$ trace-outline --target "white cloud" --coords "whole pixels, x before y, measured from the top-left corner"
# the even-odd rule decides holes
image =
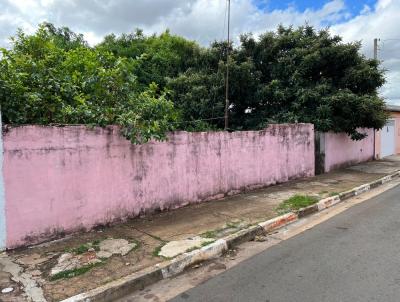
[[[379,38],[378,58],[382,61],[384,67],[387,71],[386,76],[387,82],[380,93],[390,102],[396,102],[400,104],[400,102],[395,100],[400,99],[400,33],[398,29],[400,24],[399,20],[400,10],[400,1],[396,0],[378,0],[374,9],[364,10],[362,14],[348,21],[332,27],[332,31],[343,36],[345,41],[351,41],[358,40],[362,42],[363,52],[367,57],[373,57],[373,42],[374,38]]]
[[[6,27],[9,35],[13,33],[18,25],[30,24],[34,28],[39,22],[46,21],[51,22],[58,26],[68,26],[77,31],[84,32],[89,32],[100,37],[112,32],[117,33],[132,31],[137,27],[143,28],[147,32],[160,32],[168,28],[173,32],[197,40],[202,44],[206,44],[214,40],[223,38],[224,20],[226,4],[226,0],[101,0],[26,0],[22,1],[10,0],[0,0],[1,14],[15,20],[11,25],[0,21],[0,25]],[[339,21],[348,16],[345,7],[344,0],[331,0],[320,9],[308,9],[303,12],[296,11],[293,6],[283,10],[275,10],[270,12],[259,10],[253,0],[232,0],[232,25],[233,35],[237,36],[244,32],[262,32],[268,29],[275,29],[277,24],[294,25],[302,25],[305,21],[319,27]]]
[[[32,33],[39,22],[48,21],[58,26],[67,26],[75,31],[83,33],[91,45],[98,43],[104,35],[112,32],[116,33],[129,32],[138,27],[144,29],[145,33],[161,32],[168,28],[173,32],[198,41],[204,45],[214,40],[222,40],[225,36],[224,28],[226,0],[64,0],[0,0],[0,45],[6,45],[6,39],[15,32],[18,26]],[[255,0],[232,0],[232,15],[231,22],[233,35],[236,39],[240,34],[250,32],[256,34],[275,29],[278,24],[299,26],[306,22],[319,28],[331,25],[332,32],[342,35],[345,41],[362,40],[364,54],[370,58],[373,52],[372,47],[374,37],[381,38],[379,55],[388,71],[387,76],[388,82],[382,91],[383,96],[390,98],[400,98],[400,55],[397,50],[400,49],[400,41],[387,39],[400,38],[398,31],[400,10],[400,0],[379,0],[374,7],[365,6],[358,16],[352,17],[347,9],[345,0],[330,0],[321,9],[307,9],[303,11],[297,11],[294,5],[285,9],[269,11],[259,9],[255,4]]]

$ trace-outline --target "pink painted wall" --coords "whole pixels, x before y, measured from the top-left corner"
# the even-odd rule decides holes
[[[47,240],[61,232],[72,232],[83,228],[88,229],[96,225],[115,221],[157,209],[177,208],[188,204],[221,197],[228,193],[235,193],[239,190],[269,185],[295,178],[314,176],[314,130],[311,124],[295,124],[291,125],[273,125],[264,131],[233,132],[171,133],[168,142],[152,142],[139,146],[132,145],[119,135],[117,127],[88,129],[83,126],[52,127],[28,126],[12,128],[4,134],[4,173],[6,193],[7,247],[11,248]]]
[[[360,141],[353,141],[346,133],[325,133],[325,172],[328,172],[336,168],[337,168],[367,161],[374,158],[374,129],[362,129],[361,131],[369,134],[366,138]]]

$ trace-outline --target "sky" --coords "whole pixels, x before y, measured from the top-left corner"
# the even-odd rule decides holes
[[[168,29],[172,32],[197,41],[203,45],[208,45],[211,41],[224,39],[226,35],[226,0],[0,0],[0,47],[9,47],[9,38],[19,28],[32,33],[40,22],[51,22],[58,26],[68,26],[73,30],[83,34],[91,45],[98,43],[105,34],[130,32],[140,27],[146,33],[158,33]],[[274,30],[279,24],[299,26],[307,22],[317,28],[329,27],[332,33],[341,35],[345,42],[362,41],[362,52],[368,57],[373,57],[373,38],[380,38],[378,56],[386,70],[387,82],[380,92],[388,103],[400,105],[400,0],[231,0],[231,28],[234,41],[243,33],[252,32],[255,36],[268,30]]]

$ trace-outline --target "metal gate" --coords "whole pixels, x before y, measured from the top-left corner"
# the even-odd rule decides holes
[[[395,120],[389,120],[386,125],[382,128],[381,133],[381,157],[384,157],[389,156],[395,154]]]

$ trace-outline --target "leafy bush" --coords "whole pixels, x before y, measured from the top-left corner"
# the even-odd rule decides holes
[[[305,195],[295,195],[284,201],[275,209],[280,213],[286,213],[292,211],[296,211],[300,209],[314,204],[318,202],[319,201],[317,197],[313,196]]]
[[[90,48],[83,43],[77,43],[76,39],[66,39],[61,43],[63,36],[50,31],[47,24],[43,24],[33,36],[26,35],[20,31],[13,40],[13,46],[11,50],[1,49],[2,55],[0,62],[0,97],[4,123],[14,124],[50,124],[54,123],[69,124],[88,124],[104,126],[110,124],[122,125],[122,133],[134,143],[140,143],[145,142],[152,138],[163,139],[166,131],[173,129],[178,116],[172,102],[168,99],[168,95],[153,84],[146,87],[139,87],[133,71],[135,64],[133,59],[117,57],[107,50]]]
[[[61,123],[101,125],[116,124],[122,126],[122,133],[134,143],[141,143],[153,139],[164,139],[166,131],[177,129],[196,131],[224,128],[226,53],[230,50],[229,126],[233,130],[263,129],[268,123],[285,122],[302,122],[313,123],[318,131],[346,132],[354,139],[362,139],[366,134],[358,132],[359,128],[382,128],[388,118],[384,102],[378,95],[378,88],[385,83],[384,72],[377,61],[368,59],[360,53],[360,43],[343,43],[340,37],[330,35],[328,30],[317,31],[309,25],[296,28],[279,26],[275,32],[265,32],[258,40],[249,35],[243,35],[238,48],[223,42],[214,42],[209,48],[201,47],[196,43],[166,32],[159,35],[146,36],[139,30],[132,34],[106,36],[103,42],[93,48],[89,47],[81,35],[73,33],[67,28],[55,28],[52,24],[43,23],[34,35],[27,35],[19,31],[12,41],[11,50],[2,49],[0,61],[0,99],[4,122],[15,124],[42,124]]]

